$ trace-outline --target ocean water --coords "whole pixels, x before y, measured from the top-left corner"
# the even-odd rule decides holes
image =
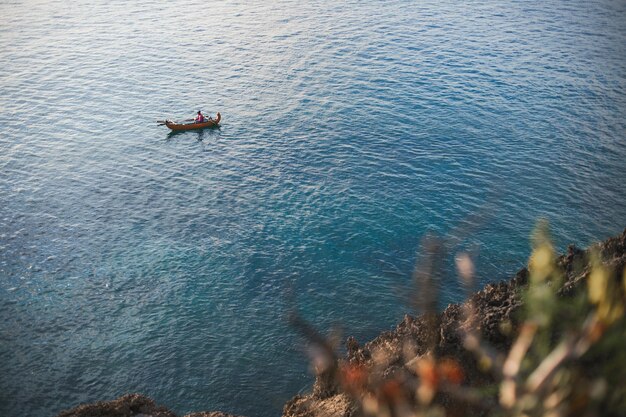
[[[32,1],[1,1],[0,5],[0,416],[50,416],[82,402],[112,399],[127,392],[142,392],[179,413],[216,409],[252,417],[279,416],[284,402],[311,384],[304,341],[286,322],[291,307],[325,333],[335,325],[364,342],[396,324],[412,307],[406,296],[422,238],[428,234],[459,238],[453,249],[474,251],[480,284],[506,278],[523,266],[530,251],[529,237],[538,219],[548,219],[558,249],[572,243],[582,246],[621,232],[626,225],[626,5],[624,1],[295,1]],[[171,135],[156,119],[192,117],[197,110],[223,114],[222,128]],[[441,281],[442,303],[461,301],[462,293],[452,271]]]

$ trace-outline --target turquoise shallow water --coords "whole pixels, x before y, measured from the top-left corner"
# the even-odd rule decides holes
[[[475,228],[458,246],[478,251],[478,272],[482,283],[506,277],[523,265],[529,252],[528,238],[537,218],[548,218],[558,248],[574,243],[582,246],[620,232],[626,224],[626,4],[622,1],[466,2],[289,2],[110,2],[78,0],[70,5],[61,1],[1,2],[0,7],[0,386],[0,416],[47,416],[82,402],[113,398],[126,392],[143,392],[180,413],[217,409],[257,417],[279,415],[283,402],[311,383],[302,341],[285,322],[291,290],[303,315],[322,330],[338,323],[363,342],[395,324],[409,308],[399,290],[409,284],[420,240],[428,231],[448,236],[471,222]],[[221,129],[169,135],[156,119],[190,117],[199,109],[224,115]],[[458,301],[462,295],[453,275],[442,282],[445,301]]]

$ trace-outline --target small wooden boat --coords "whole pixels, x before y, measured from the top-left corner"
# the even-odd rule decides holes
[[[168,120],[163,121],[158,123],[164,124],[170,129],[174,131],[194,130],[201,129],[218,126],[221,119],[221,115],[218,111],[215,119],[210,118],[204,122],[201,123],[191,122],[178,123],[174,121]]]

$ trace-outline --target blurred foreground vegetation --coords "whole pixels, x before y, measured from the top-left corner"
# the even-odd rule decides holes
[[[295,314],[292,321],[308,338],[315,349],[313,364],[317,377],[312,395],[297,397],[285,406],[284,416],[374,416],[378,417],[509,416],[626,416],[626,323],[624,311],[626,304],[626,233],[583,251],[570,246],[566,255],[558,257],[550,240],[547,225],[541,222],[532,237],[533,251],[526,269],[520,272],[509,284],[493,285],[460,305],[449,306],[443,314],[435,311],[437,303],[436,278],[441,253],[432,241],[425,245],[427,254],[415,270],[421,316],[405,319],[397,329],[362,347],[352,339],[347,340],[347,358],[336,359],[334,346],[316,333],[309,325]],[[473,287],[474,269],[470,254],[458,253],[456,259],[460,282],[468,288]],[[493,316],[498,319],[494,331]]]

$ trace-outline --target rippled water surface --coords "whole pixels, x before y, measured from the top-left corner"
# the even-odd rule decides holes
[[[301,338],[285,323],[291,292],[302,315],[323,330],[339,323],[362,342],[395,325],[410,308],[398,290],[409,285],[421,237],[430,232],[448,236],[473,225],[458,247],[477,251],[481,283],[502,279],[523,265],[529,252],[528,238],[537,218],[547,218],[559,249],[571,242],[581,246],[617,233],[626,225],[626,5],[623,1],[425,2],[395,1],[154,2],[88,1],[1,1],[0,16],[0,416],[49,416],[81,402],[113,398],[126,392],[142,392],[180,413],[217,409],[253,417],[278,416],[285,400],[311,384]],[[190,117],[199,109],[223,114],[222,128],[171,135],[156,119]],[[445,301],[460,301],[461,292],[453,276],[443,282]]]

